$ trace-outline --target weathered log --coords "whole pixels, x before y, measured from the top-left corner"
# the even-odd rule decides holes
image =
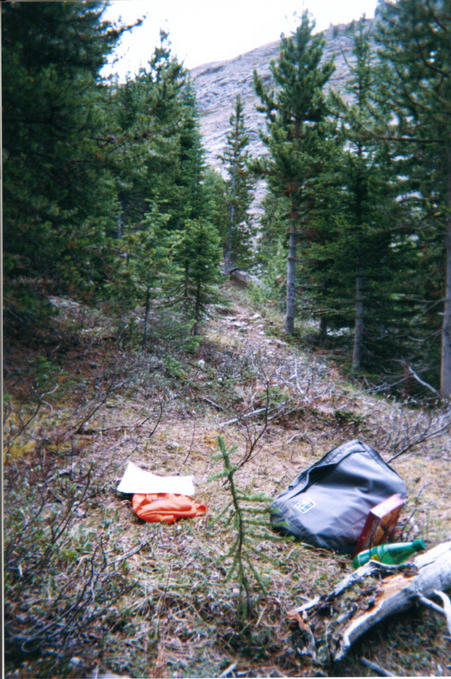
[[[421,602],[430,595],[439,595],[443,602],[443,609],[435,604],[434,609],[438,609],[448,618],[449,607],[446,595],[442,595],[444,590],[451,588],[451,541],[440,544],[419,555],[410,562],[397,566],[388,566],[376,561],[370,561],[340,581],[331,593],[319,597],[288,613],[289,617],[298,623],[304,645],[298,652],[302,655],[310,656],[312,660],[322,664],[342,660],[356,639],[386,617],[402,611],[417,602]]]

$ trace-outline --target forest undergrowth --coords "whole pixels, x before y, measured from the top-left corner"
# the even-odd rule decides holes
[[[366,676],[373,672],[361,660],[375,661],[395,675],[449,675],[445,621],[433,611],[419,606],[377,627],[358,642],[340,667],[302,655],[299,632],[286,616],[289,609],[328,590],[352,568],[350,557],[289,540],[275,539],[268,525],[267,502],[330,449],[356,437],[377,449],[407,483],[408,493],[400,527],[402,540],[421,536],[430,547],[448,538],[450,531],[448,467],[451,450],[449,410],[413,408],[399,401],[369,394],[346,378],[327,355],[286,343],[275,311],[253,307],[246,292],[229,285],[222,290],[227,302],[214,308],[202,339],[196,342],[170,315],[154,317],[147,352],[138,347],[133,323],[120,333],[106,308],[89,309],[66,298],[51,298],[56,310],[53,325],[44,333],[15,339],[5,348],[3,442],[6,677],[86,677],[119,675],[138,677]],[[192,474],[198,499],[207,505],[207,515],[169,525],[144,523],[133,514],[130,499],[115,490],[129,460],[156,474]],[[258,520],[239,523],[231,498],[231,479],[242,507],[258,506]],[[241,530],[249,551],[236,557]],[[229,457],[220,458],[219,436]]]

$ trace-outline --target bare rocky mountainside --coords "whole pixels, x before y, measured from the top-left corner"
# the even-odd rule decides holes
[[[253,73],[255,69],[267,85],[271,83],[270,61],[279,57],[279,44],[277,40],[227,61],[211,62],[196,68],[191,71],[201,117],[200,121],[206,155],[207,163],[216,168],[220,167],[218,156],[224,149],[229,123],[236,95],[240,94],[243,102],[246,128],[250,140],[249,151],[252,155],[258,156],[265,150],[257,132],[264,126],[264,116],[255,109],[259,102],[253,88]],[[349,32],[349,25],[342,24],[337,26],[330,26],[324,33],[325,40],[324,59],[334,58],[335,70],[330,80],[331,88],[341,93],[349,71],[347,65],[352,56],[352,38]]]

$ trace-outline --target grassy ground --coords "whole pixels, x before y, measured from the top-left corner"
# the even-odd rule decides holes
[[[449,675],[445,622],[435,612],[418,607],[375,628],[360,641],[340,666],[318,665],[297,653],[296,630],[288,620],[287,610],[329,589],[352,568],[349,557],[295,542],[261,539],[251,561],[265,588],[261,588],[252,571],[248,571],[251,609],[242,617],[243,590],[237,577],[227,578],[231,560],[224,558],[237,533],[226,514],[217,520],[231,498],[225,478],[215,478],[223,469],[216,438],[222,435],[236,465],[244,462],[234,478],[242,492],[274,497],[303,470],[336,445],[357,437],[376,448],[387,459],[408,448],[391,464],[407,483],[409,494],[403,514],[403,538],[423,537],[429,547],[449,537],[450,525],[447,466],[451,450],[449,434],[431,436],[445,422],[445,414],[415,411],[393,402],[371,396],[345,380],[326,356],[302,352],[277,336],[277,319],[251,307],[244,293],[228,287],[229,305],[216,309],[202,342],[185,351],[189,337],[156,320],[149,351],[143,352],[124,339],[121,345],[106,310],[93,312],[65,299],[53,300],[60,310],[53,333],[25,344],[18,340],[6,351],[4,447],[6,673],[8,677],[88,677],[112,672],[133,677],[295,676],[371,676],[373,672],[360,662],[362,657],[382,665],[394,675]],[[193,474],[197,498],[208,505],[206,516],[169,525],[141,523],[132,512],[130,498],[115,491],[128,459],[157,474]],[[268,408],[269,421],[259,414],[233,422],[238,416]]]

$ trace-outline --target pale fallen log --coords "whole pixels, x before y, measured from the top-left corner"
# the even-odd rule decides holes
[[[387,617],[400,612],[422,599],[435,594],[442,598],[443,608],[435,605],[433,610],[438,610],[448,618],[449,608],[448,596],[442,595],[443,591],[451,588],[451,541],[440,544],[419,555],[411,561],[399,566],[388,566],[376,561],[369,562],[340,581],[331,593],[319,597],[287,613],[291,619],[298,622],[303,647],[298,649],[299,654],[308,656],[315,662],[323,664],[342,660],[354,642],[376,624]]]

